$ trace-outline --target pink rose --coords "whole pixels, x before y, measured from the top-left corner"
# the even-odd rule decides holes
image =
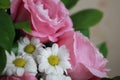
[[[88,80],[101,80],[101,79],[97,77],[94,77],[92,78]]]
[[[11,75],[13,76],[6,76],[0,77],[0,80],[38,80],[36,78],[28,73],[26,73],[21,77]]]
[[[12,20],[15,22],[22,22],[28,20],[30,20],[30,15],[28,11],[24,8],[24,2],[21,0],[12,0],[11,5],[10,11],[11,13]]]
[[[11,6],[11,12],[13,20],[22,21],[22,19],[25,20],[27,19],[27,16],[29,21],[29,16],[31,16],[31,24],[32,32],[32,36],[40,38],[42,41],[43,42],[47,42],[49,40],[54,42],[57,41],[57,38],[64,33],[64,32],[73,30],[72,26],[72,22],[69,16],[69,12],[68,11],[65,7],[61,2],[60,0],[23,0],[23,3],[21,0],[17,1],[19,0],[13,0]],[[28,13],[29,11],[29,15]]]
[[[101,55],[101,54],[93,44],[89,41],[87,37],[83,36],[80,32],[76,32],[70,31],[68,32],[67,32],[59,38],[58,44],[61,46],[61,45],[65,45],[68,49],[70,53],[70,62],[72,66],[72,69],[70,70],[68,70],[68,74],[72,77],[73,80],[86,80],[90,79],[91,80],[94,76],[95,78],[95,76],[100,78],[107,77],[106,71],[109,70],[105,68],[107,60]]]

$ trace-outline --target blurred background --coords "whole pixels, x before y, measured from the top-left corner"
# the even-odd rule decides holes
[[[107,43],[108,49],[108,58],[107,56],[108,61],[109,61],[107,65],[112,70],[107,74],[111,77],[118,76],[120,76],[120,32],[119,34],[120,28],[120,0],[79,0],[79,1],[75,7],[70,11],[70,14],[72,14],[80,10],[84,9],[93,8],[101,10],[104,14],[104,16],[101,22],[97,25],[96,26],[91,28],[90,31],[90,38],[93,43],[98,44],[104,41],[108,42]]]

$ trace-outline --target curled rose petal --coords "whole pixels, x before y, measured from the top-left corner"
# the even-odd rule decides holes
[[[69,31],[71,32],[67,32],[59,38],[58,44],[61,46],[61,45],[65,45],[68,49],[70,53],[70,57],[72,59],[70,60],[72,67],[72,69],[68,70],[69,75],[71,76],[73,80],[86,80],[90,79],[95,76],[100,78],[107,77],[107,73],[105,73],[109,70],[106,67],[106,63],[107,61],[98,50],[88,39],[88,38],[84,36],[79,32]]]

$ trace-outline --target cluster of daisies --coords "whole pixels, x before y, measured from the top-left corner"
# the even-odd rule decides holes
[[[11,76],[10,75],[22,76],[25,73],[23,72],[28,72],[32,75],[35,76],[39,76],[40,78],[40,80],[71,80],[71,79],[67,74],[67,69],[71,69],[71,65],[69,61],[69,53],[64,45],[59,47],[55,42],[52,46],[53,47],[47,47],[41,43],[39,39],[35,38],[28,39],[30,38],[26,37],[22,37],[18,42],[18,54],[16,55],[12,52],[10,53],[6,51],[7,61],[7,63],[4,71],[3,74]]]

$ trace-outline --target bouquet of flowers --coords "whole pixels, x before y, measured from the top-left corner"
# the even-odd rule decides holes
[[[72,8],[77,2],[79,0],[24,0],[0,0],[0,55],[0,80],[100,80],[101,78],[105,78],[102,80],[111,80],[113,79],[108,79],[107,73],[109,70],[106,66],[107,61],[106,57],[107,53],[106,44],[104,43],[100,44],[98,49],[88,38],[89,38],[89,29],[90,27],[95,25],[102,19],[103,13],[100,11],[96,9],[86,9],[78,12],[70,16],[68,10]]]

